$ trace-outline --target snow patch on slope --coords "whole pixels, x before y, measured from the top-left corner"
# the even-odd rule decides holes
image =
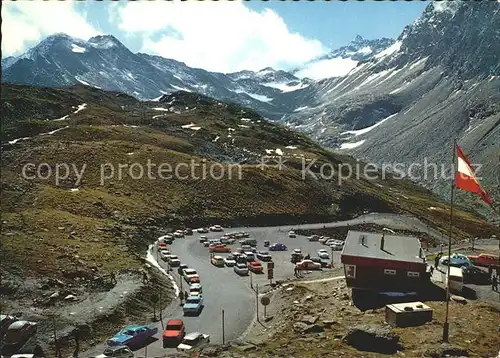
[[[70,45],[72,46],[72,52],[77,53],[82,53],[86,52],[86,49],[75,44]]]
[[[326,78],[337,77],[341,77],[346,75],[357,66],[358,62],[349,58],[343,59],[345,58],[337,57],[332,59],[326,59],[311,63],[296,73],[296,76],[302,78],[306,77],[318,80]]]
[[[355,136],[358,136],[369,132],[383,123],[393,117],[397,115],[399,113],[395,113],[381,120],[375,124],[371,126],[358,130],[351,130],[343,132],[341,135],[351,134]]]
[[[351,143],[344,143],[341,145],[340,150],[348,149],[352,149],[361,146],[365,141],[366,140],[362,140],[357,142]]]

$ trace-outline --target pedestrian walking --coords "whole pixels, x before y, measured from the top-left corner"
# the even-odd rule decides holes
[[[433,265],[432,267],[431,265],[429,269],[430,275],[432,277],[434,269]]]
[[[490,278],[492,277],[493,273],[493,268],[490,264],[488,267],[488,273]]]
[[[434,266],[436,270],[438,270],[439,262],[439,261],[441,257],[441,256],[442,255],[438,254],[435,259],[435,264]]]
[[[186,301],[189,295],[187,291],[184,291],[184,298]]]
[[[117,283],[116,276],[114,272],[113,271],[110,275],[111,279],[111,283],[114,285],[118,284]]]
[[[298,277],[298,271],[296,265],[294,268],[294,277]]]
[[[444,247],[443,243],[440,243],[440,253],[442,254],[443,253],[443,249]]]
[[[498,292],[498,279],[496,275],[495,274],[492,278],[492,291]]]

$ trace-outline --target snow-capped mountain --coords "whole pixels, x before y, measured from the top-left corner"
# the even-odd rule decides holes
[[[267,68],[257,72],[248,71],[230,74],[218,73],[190,67],[181,62],[157,56],[140,53],[135,54],[128,50],[118,39],[109,35],[93,37],[87,41],[76,39],[64,34],[56,34],[50,36],[21,56],[2,59],[3,82],[55,87],[72,85],[78,83],[108,90],[124,92],[140,99],[152,100],[175,91],[181,90],[196,92],[222,100],[235,102],[255,109],[270,119],[278,119],[291,110],[284,101],[274,101],[283,93],[306,87],[313,81],[306,79],[302,80],[287,72]]]
[[[449,164],[453,138],[457,138],[459,142],[475,161],[483,164],[481,175],[485,177],[484,184],[493,188],[497,186],[500,134],[500,3],[495,1],[470,4],[465,1],[431,2],[420,18],[406,28],[394,43],[368,60],[360,63],[345,76],[320,81],[293,94],[298,107],[294,112],[283,117],[283,121],[293,127],[304,131],[327,146],[345,151],[367,160],[379,163],[418,163],[422,165],[424,161]],[[433,186],[437,179],[433,176],[415,179]],[[447,182],[442,181],[439,185],[448,186]]]
[[[371,40],[364,39],[359,34],[349,44],[334,50],[327,54],[307,63],[299,69],[295,69],[292,73],[299,77],[310,77],[316,79],[321,79],[335,77],[341,77],[345,75],[351,70],[356,67],[358,63],[369,59],[394,43],[393,39],[386,38]]]

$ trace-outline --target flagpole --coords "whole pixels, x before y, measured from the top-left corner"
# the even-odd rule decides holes
[[[446,301],[446,305],[445,322],[443,328],[443,342],[449,342],[449,320],[448,322],[449,314],[450,288],[450,279],[451,253],[452,236],[453,222],[453,213],[454,197],[455,177],[456,145],[456,138],[453,142],[452,159],[452,164],[451,173],[452,171],[451,180],[451,187],[450,210],[450,222],[448,244],[448,263],[447,268]]]

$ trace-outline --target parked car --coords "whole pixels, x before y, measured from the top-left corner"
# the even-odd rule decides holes
[[[210,343],[210,338],[208,334],[204,334],[197,332],[193,332],[195,333],[190,333],[185,336],[181,344],[177,346],[177,349],[183,351],[190,350],[194,348],[200,348]]]
[[[293,253],[301,254],[302,253],[301,249],[297,248],[293,250]]]
[[[210,253],[211,252],[215,252],[224,253],[231,252],[232,250],[232,248],[223,244],[217,244],[209,248]]]
[[[318,255],[320,259],[322,259],[326,260],[330,259],[330,257],[328,253],[326,252],[318,252]]]
[[[235,239],[228,237],[222,237],[220,240],[221,243],[224,244],[233,244],[235,241]]]
[[[245,252],[244,255],[247,262],[255,261],[255,256],[253,252]]]
[[[168,261],[170,264],[172,260],[179,260],[178,256],[174,254],[171,254],[167,256]]]
[[[233,269],[235,270],[233,271],[239,275],[243,276],[244,275],[248,275],[248,268],[246,263],[238,262],[237,262]]]
[[[220,256],[215,256],[215,255],[211,257],[211,261],[212,265],[219,267],[224,267],[225,264],[224,259],[224,258]]]
[[[206,236],[203,235],[199,237],[199,241],[200,243],[204,243],[204,242],[208,241],[208,240],[207,236]]]
[[[248,263],[248,270],[255,273],[263,273],[263,268],[260,262],[256,261],[252,261]]]
[[[185,326],[183,321],[179,319],[171,319],[173,320],[168,320],[165,328],[163,332],[163,348],[169,347],[176,346],[180,344],[185,335]]]
[[[184,280],[188,283],[194,283],[194,281],[192,281],[192,279],[198,277],[198,281],[199,279],[199,277],[196,270],[190,268],[183,270],[183,274]]]
[[[492,281],[491,280],[490,274],[486,271],[476,266],[470,265],[472,266],[464,266],[463,265],[462,270],[464,281],[464,283],[479,284],[488,284]]]
[[[134,354],[131,349],[127,346],[113,346],[112,347],[108,347],[102,352],[104,353],[95,357],[97,358],[129,358],[134,358]]]
[[[208,229],[203,227],[204,228],[198,228],[197,231],[199,233],[208,233],[209,231]]]
[[[182,264],[181,263],[180,259],[170,259],[169,264],[172,267],[178,267]]]
[[[231,254],[230,255],[224,258],[224,263],[227,267],[231,267],[235,265],[236,263],[235,257]]]
[[[335,251],[342,251],[343,247],[343,243],[337,243],[339,242],[335,243],[334,243],[329,246]]]
[[[474,265],[479,266],[489,267],[496,268],[500,268],[500,256],[496,255],[481,253],[480,255],[474,256],[475,255],[468,256],[468,258]]]
[[[168,250],[168,245],[163,242],[157,242],[157,250],[160,251],[164,250]]]
[[[188,269],[188,265],[186,264],[180,264],[180,265],[177,270],[179,275],[183,276],[184,274],[184,270]]]
[[[138,346],[143,344],[156,334],[158,333],[158,328],[156,327],[140,324],[135,325],[131,325],[126,327],[120,331],[111,338],[107,340],[107,346],[122,346],[124,345],[129,347]]]
[[[184,230],[184,234],[187,235],[193,235],[193,230],[191,228],[187,228]]]
[[[287,249],[286,245],[285,245],[281,243],[273,243],[269,248],[270,251],[286,251]]]
[[[272,258],[268,251],[259,251],[257,254],[257,258],[262,261],[272,261]]]
[[[17,318],[13,316],[9,315],[2,315],[4,314],[0,315],[0,342],[1,340],[7,331],[10,325],[16,321],[17,321]]]
[[[255,239],[249,238],[245,238],[239,241],[239,242],[242,246],[247,245],[253,247],[257,246],[257,240]]]
[[[199,283],[192,283],[189,288],[189,292],[190,296],[198,296],[202,294],[202,285]]]
[[[295,232],[291,230],[288,234],[289,238],[296,238],[296,234]]]
[[[218,232],[223,231],[223,228],[219,225],[214,225],[209,228],[211,230],[209,231]]]
[[[296,264],[296,268],[299,270],[320,270],[321,268],[321,264],[318,263],[311,260],[305,260],[301,261]]]
[[[312,261],[320,264],[322,268],[324,268],[328,267],[329,263],[329,261],[321,259],[322,258],[316,257],[312,257],[310,260]]]
[[[447,266],[450,261],[450,266],[457,267],[467,266],[471,266],[472,262],[469,260],[467,256],[460,254],[455,253],[451,255],[451,261],[448,256],[444,256],[440,258],[439,263],[442,265]]]
[[[203,246],[205,247],[209,247],[210,245],[209,241],[205,241],[204,243],[203,241]]]
[[[183,311],[184,315],[199,315],[201,312],[203,308],[203,297],[200,295],[196,296],[189,296],[185,302],[183,306]]]
[[[313,242],[319,241],[319,236],[317,235],[312,235],[307,237],[308,241]]]
[[[186,235],[185,234],[183,230],[178,230],[173,233],[174,238],[182,238]]]
[[[270,246],[270,242],[267,240],[265,241],[264,242],[264,247],[269,247]]]
[[[4,344],[4,348],[7,346],[18,346],[20,347],[26,343],[30,338],[36,334],[38,327],[37,323],[23,320],[19,320],[14,322],[9,325],[5,334],[3,342]]]

